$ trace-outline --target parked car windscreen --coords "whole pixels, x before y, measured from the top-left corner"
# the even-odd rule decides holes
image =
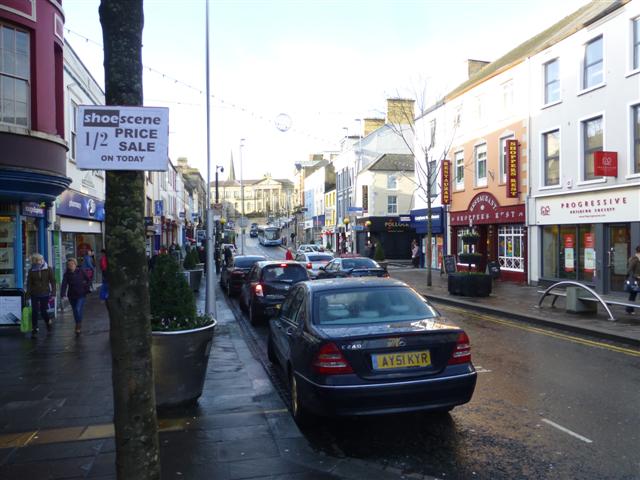
[[[320,325],[343,325],[389,323],[401,321],[413,321],[437,317],[437,313],[423,298],[407,287],[367,287],[357,289],[324,291],[315,293],[313,323]]]
[[[348,269],[355,268],[353,269],[368,268],[377,268],[381,267],[374,261],[368,258],[354,258],[350,259],[344,259],[342,262],[342,269]]]
[[[280,265],[271,265],[263,267],[262,276],[262,280],[266,282],[271,281],[294,282],[308,280],[308,275],[305,268],[298,264],[284,264]]]

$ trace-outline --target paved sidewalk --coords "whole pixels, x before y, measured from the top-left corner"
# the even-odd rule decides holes
[[[541,287],[537,287],[494,280],[491,296],[484,298],[475,298],[450,295],[447,289],[447,275],[432,271],[432,286],[427,288],[427,271],[423,269],[403,268],[405,269],[390,269],[391,276],[405,282],[435,302],[446,303],[474,310],[561,329],[616,341],[640,347],[640,303],[635,316],[627,315],[622,307],[610,307],[617,320],[611,322],[600,306],[597,314],[575,314],[565,312],[565,298],[558,298],[555,308],[551,307],[551,296],[545,299],[541,308],[537,308]],[[626,296],[620,296],[620,300],[626,300]]]
[[[73,331],[73,320],[69,311],[58,317],[51,333],[42,328],[37,340],[30,340],[29,335],[0,333],[0,478],[27,480],[75,478],[115,479],[115,458],[112,420],[111,361],[106,307],[93,294],[87,302],[82,336],[76,338]],[[335,458],[313,451],[297,427],[262,366],[251,354],[235,319],[218,289],[218,320],[202,398],[196,407],[178,409],[159,418],[163,479],[229,479],[262,478],[295,480],[312,479],[393,479],[402,478],[400,471],[349,458]],[[403,478],[424,478],[420,475]]]

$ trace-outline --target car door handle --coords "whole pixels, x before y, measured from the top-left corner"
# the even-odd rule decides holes
[[[289,327],[285,330],[285,334],[289,336],[293,335],[294,331],[295,331],[294,327]]]

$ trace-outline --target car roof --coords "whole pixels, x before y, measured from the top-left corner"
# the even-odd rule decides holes
[[[411,288],[406,283],[396,279],[373,277],[349,277],[351,278],[327,279],[315,280],[311,282],[305,282],[305,286],[312,293],[321,291],[342,290],[346,288],[360,288],[369,287],[373,288],[386,287],[402,287]]]
[[[266,257],[261,255],[237,255],[234,257],[236,260],[241,259],[249,259],[266,260]]]

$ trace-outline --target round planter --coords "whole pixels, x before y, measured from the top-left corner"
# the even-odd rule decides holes
[[[462,273],[456,273],[448,275],[448,292],[453,295],[457,295],[469,297],[485,297],[490,295],[492,290],[492,275],[471,273],[472,274]]]
[[[171,407],[195,402],[202,393],[216,322],[210,325],[192,330],[170,331],[152,331],[152,357],[157,407]]]

